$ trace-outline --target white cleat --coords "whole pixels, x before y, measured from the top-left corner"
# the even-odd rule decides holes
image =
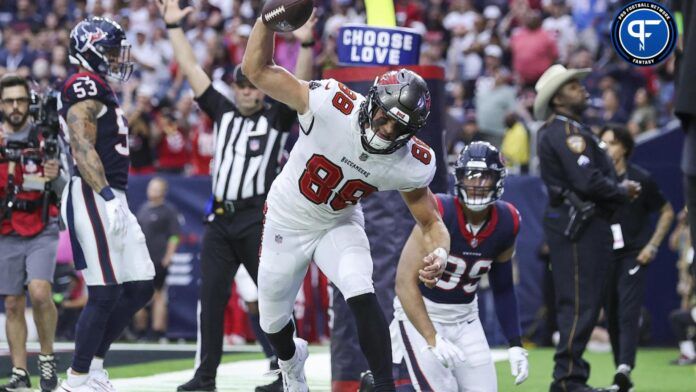
[[[110,382],[107,370],[97,370],[91,369],[89,373],[89,379],[87,383],[89,385],[96,391],[105,392],[117,392],[114,386]]]
[[[298,338],[294,338],[296,349],[294,356],[290,360],[284,361],[279,359],[278,363],[282,374],[284,391],[287,392],[307,392],[309,391],[305,376],[304,367],[305,362],[308,356],[307,342],[305,340]]]
[[[60,385],[57,390],[57,392],[96,392],[98,391],[94,389],[88,384],[90,383],[86,383],[76,387],[69,386],[67,380],[64,380]]]

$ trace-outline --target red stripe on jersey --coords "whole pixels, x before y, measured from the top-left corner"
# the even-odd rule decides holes
[[[92,78],[100,84],[105,88],[109,90],[111,89],[106,82],[104,82],[98,74],[89,71],[85,71],[74,74],[68,79],[64,85],[62,93],[65,94],[68,87],[74,83],[75,79],[86,76]]]
[[[505,203],[510,211],[513,219],[513,234],[516,236],[518,233],[520,226],[520,217],[519,213],[515,207],[511,204],[509,203]]]

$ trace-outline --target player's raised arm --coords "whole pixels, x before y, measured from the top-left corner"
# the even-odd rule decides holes
[[[66,120],[68,127],[71,151],[73,157],[75,161],[81,177],[94,191],[98,193],[108,186],[103,165],[94,147],[97,139],[97,119],[98,113],[102,110],[103,104],[95,100],[86,100],[75,103],[68,110]]]
[[[424,264],[419,272],[420,280],[424,282],[427,287],[433,287],[443,272],[446,264],[450,246],[450,237],[446,227],[440,215],[435,201],[434,196],[428,187],[425,187],[406,192],[401,192],[401,194],[422,232],[422,246],[429,252],[423,259]]]
[[[201,96],[211,84],[211,80],[199,64],[197,63],[191,46],[187,39],[181,26],[182,20],[195,9],[191,6],[181,9],[178,0],[155,0],[166,25],[169,39],[174,49],[174,53],[176,60],[187,79],[196,97]]]
[[[274,33],[258,18],[253,28],[247,44],[242,65],[242,71],[252,84],[274,99],[284,103],[301,114],[306,112],[309,107],[309,91],[307,83],[298,79],[284,68],[277,65],[273,62],[274,44]]]

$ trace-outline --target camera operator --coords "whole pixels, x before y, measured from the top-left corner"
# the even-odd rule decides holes
[[[38,363],[41,391],[52,391],[57,387],[56,365],[53,353],[53,345],[57,319],[57,311],[52,299],[52,284],[59,233],[57,200],[56,193],[64,183],[61,178],[56,139],[41,133],[43,127],[31,120],[30,115],[31,94],[28,82],[22,77],[7,74],[0,79],[0,106],[3,120],[0,131],[0,295],[5,297],[6,331],[13,366],[11,375],[7,384],[0,386],[0,390],[22,390],[32,388],[27,368],[25,304],[26,300],[25,293],[28,289],[41,347]],[[44,113],[57,109],[40,106],[38,110]]]

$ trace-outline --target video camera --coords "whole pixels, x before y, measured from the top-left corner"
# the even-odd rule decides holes
[[[32,91],[29,109],[29,113],[34,119],[37,130],[42,136],[44,140],[43,151],[45,155],[46,159],[58,159],[60,154],[58,138],[60,128],[58,108],[58,93],[54,90],[50,90],[42,95]]]
[[[0,201],[0,220],[9,217],[13,210],[30,210],[38,207],[42,207],[42,217],[46,223],[48,219],[48,207],[52,200],[55,201],[56,197],[52,191],[51,183],[42,177],[30,173],[37,171],[44,160],[59,159],[60,155],[58,136],[60,128],[59,117],[57,106],[58,100],[58,93],[52,89],[43,94],[31,91],[30,95],[29,114],[35,120],[27,141],[12,140],[0,145],[0,161],[9,161],[8,180],[6,187],[6,197]],[[20,164],[24,169],[24,178],[21,188],[25,190],[37,190],[43,192],[43,197],[39,206],[29,205],[16,198],[20,190],[20,185],[15,182],[14,173],[15,164]],[[43,136],[43,144],[39,140],[38,135]]]

